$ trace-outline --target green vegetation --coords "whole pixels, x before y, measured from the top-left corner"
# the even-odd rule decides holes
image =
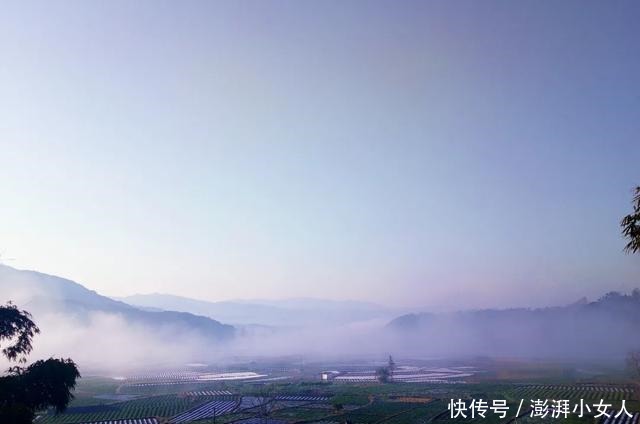
[[[0,376],[0,423],[29,424],[33,422],[36,411],[50,406],[58,412],[64,411],[73,397],[72,392],[80,375],[75,363],[70,359],[58,359],[50,358],[46,360],[39,360],[26,367],[15,366],[9,369],[5,375]],[[0,305],[0,343],[4,343],[1,353],[7,360],[25,363],[28,355],[32,350],[32,338],[41,331],[32,320],[29,313],[19,309],[11,303],[4,306]]]
[[[80,423],[87,422],[113,420],[129,418],[160,417],[171,417],[214,399],[213,397],[184,397],[173,395],[163,395],[110,404],[106,405],[102,404],[91,406],[69,408],[68,413],[58,415],[50,414],[43,416],[37,423],[45,424]]]
[[[633,199],[633,212],[626,216],[621,220],[622,234],[627,240],[627,243],[624,249],[627,253],[636,253],[640,252],[640,186],[635,188],[635,195]]]
[[[249,400],[237,410],[216,418],[215,424],[229,424],[251,418],[257,423],[275,420],[293,424],[327,423],[446,424],[460,421],[487,424],[508,424],[518,409],[519,403],[523,399],[522,416],[517,423],[533,424],[550,419],[528,418],[530,401],[535,399],[570,400],[573,404],[581,398],[591,405],[602,399],[617,408],[623,398],[629,411],[640,411],[640,406],[630,381],[623,371],[585,363],[578,368],[564,363],[509,361],[487,361],[473,364],[483,368],[465,383],[399,383],[392,380],[385,384],[377,382],[357,383],[321,382],[312,378],[319,378],[315,370],[297,378],[265,385],[247,381],[211,383],[199,386],[198,390],[227,390],[235,394],[227,398]],[[136,399],[127,400],[116,380],[94,378],[79,381],[77,393],[78,397],[69,410],[63,415],[46,414],[38,422],[44,424],[71,424],[93,421],[149,417],[171,417],[223,396],[200,396],[180,394],[180,387],[170,386],[176,392],[159,395],[149,389],[148,393],[138,394]],[[448,406],[451,399],[468,403],[475,399],[482,399],[490,403],[494,400],[505,400],[509,409],[505,420],[492,413],[487,413],[485,418],[451,419]],[[304,401],[275,400],[271,402],[269,408],[251,407],[250,399],[265,397],[272,399],[278,396],[310,396],[324,398],[328,400]],[[580,419],[572,413],[568,419],[552,420],[566,424],[580,424],[593,423],[593,413]],[[214,424],[214,419],[205,419],[197,424]]]
[[[617,401],[625,399],[630,399],[633,395],[633,388],[628,387],[597,385],[527,385],[513,389],[512,392],[517,397],[525,399],[560,399],[577,400],[581,399],[593,401],[601,399],[611,401]]]

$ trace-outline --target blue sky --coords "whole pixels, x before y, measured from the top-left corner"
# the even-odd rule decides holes
[[[638,2],[552,1],[366,1],[222,1],[208,2],[123,1],[27,2],[4,4],[0,24],[0,248],[10,265],[66,276],[108,295],[166,292],[208,299],[311,296],[360,299],[395,305],[445,308],[551,304],[640,286],[640,259],[623,255],[618,222],[630,209],[631,189],[640,183],[640,35]]]

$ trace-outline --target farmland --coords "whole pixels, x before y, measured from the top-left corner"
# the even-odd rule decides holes
[[[473,376],[474,373],[470,371],[468,367],[460,368],[426,367],[406,366],[400,366],[394,373],[394,381],[399,382],[430,383],[438,383],[462,381],[464,378]],[[368,371],[346,372],[339,375],[335,376],[334,381],[339,382],[351,383],[376,382],[375,370]]]
[[[254,423],[282,424],[331,422],[415,424],[452,422],[449,409],[451,399],[460,399],[467,403],[474,399],[494,400],[501,399],[507,402],[508,412],[504,418],[491,414],[484,418],[457,418],[453,421],[481,422],[488,424],[507,424],[514,418],[520,401],[525,405],[517,421],[529,424],[549,419],[529,418],[529,402],[538,399],[563,399],[593,403],[602,399],[610,403],[613,410],[619,408],[622,400],[627,400],[627,408],[635,413],[640,410],[633,385],[620,374],[602,375],[596,380],[571,373],[558,364],[475,363],[471,366],[458,364],[426,363],[418,360],[399,365],[391,383],[383,384],[376,380],[374,370],[378,363],[366,364],[313,363],[298,370],[255,363],[250,371],[246,366],[227,369],[151,373],[138,376],[111,378],[95,378],[80,382],[75,400],[67,412],[59,415],[43,411],[36,422],[41,424],[124,423],[179,424],[193,422],[201,424]],[[594,423],[592,413],[580,418],[573,414],[564,421],[568,424]],[[633,420],[611,419],[607,422],[596,419],[600,424],[634,424]],[[327,369],[336,370],[329,381],[321,381],[320,374]]]
[[[584,399],[596,400],[598,399],[615,400],[630,399],[633,395],[633,386],[615,385],[589,384],[577,384],[575,385],[525,385],[517,387],[513,391],[515,395],[525,399],[571,399],[569,400]]]
[[[173,424],[178,424],[190,422],[227,414],[237,408],[239,404],[239,400],[232,401],[228,400],[213,400],[215,401],[208,402],[196,408],[184,412],[172,418],[170,422]]]
[[[186,411],[199,406],[215,399],[215,397],[202,396],[196,397],[176,395],[164,395],[160,396],[153,396],[134,400],[109,404],[100,404],[91,406],[73,407],[69,408],[66,413],[59,415],[44,415],[37,422],[44,424],[51,424],[96,422],[125,419],[135,419],[151,417],[172,417]]]
[[[128,419],[118,420],[113,421],[111,420],[107,421],[95,422],[89,424],[159,424],[159,423],[158,419],[154,418],[143,418],[141,419]]]

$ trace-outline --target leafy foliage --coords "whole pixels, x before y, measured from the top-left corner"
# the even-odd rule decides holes
[[[396,368],[396,365],[391,355],[389,355],[388,360],[388,369],[392,375]]]
[[[382,383],[386,383],[390,382],[393,378],[393,374],[396,368],[396,365],[391,355],[389,355],[388,360],[387,366],[379,367],[381,368],[376,369],[376,377],[378,381]]]
[[[31,316],[28,312],[20,310],[10,302],[4,306],[0,306],[0,344],[4,341],[14,341],[11,344],[2,350],[2,354],[11,361],[18,361],[22,363],[26,362],[26,357],[32,350],[32,338],[41,331],[32,320]]]
[[[74,362],[70,359],[57,359],[51,358],[46,360],[40,360],[26,367],[15,366],[9,369],[7,374],[0,378],[0,422],[5,423],[21,424],[32,423],[35,415],[35,411],[52,407],[58,412],[64,411],[73,397],[71,392],[75,386],[80,374]],[[0,342],[9,340],[10,345],[2,350],[3,355],[11,361],[26,362],[26,356],[32,351],[32,339],[39,331],[28,312],[19,310],[15,305],[10,303],[5,306],[0,306]]]
[[[391,372],[389,368],[389,367],[384,366],[386,367],[379,367],[376,371],[376,376],[379,382],[384,383],[386,383],[390,381],[391,377]]]
[[[640,252],[640,186],[635,188],[635,194],[633,200],[633,212],[622,219],[620,224],[622,228],[622,234],[628,241],[624,249],[625,252],[630,253],[636,253]]]

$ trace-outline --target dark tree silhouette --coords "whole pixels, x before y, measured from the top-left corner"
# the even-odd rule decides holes
[[[388,358],[387,366],[379,367],[375,372],[377,380],[382,383],[387,383],[393,380],[393,375],[396,368],[396,364],[390,354]]]
[[[640,186],[635,188],[635,194],[633,198],[633,212],[622,219],[620,224],[622,228],[622,235],[627,239],[627,243],[624,249],[625,252],[630,253],[636,253],[640,252]]]
[[[10,368],[5,375],[0,376],[0,423],[25,424],[32,423],[36,412],[51,407],[55,408],[56,412],[63,412],[73,397],[72,392],[80,375],[74,362],[70,359],[57,359],[51,358],[46,360],[40,360],[26,367],[15,366]],[[32,349],[32,338],[40,332],[28,312],[19,310],[15,305],[10,303],[4,306],[0,306],[0,343],[8,342],[8,346],[2,349],[2,354],[11,361],[26,362],[26,358]]]
[[[396,368],[396,365],[391,355],[389,355],[388,362],[388,368],[390,372],[390,373],[392,376]]]
[[[630,254],[640,252],[640,186],[636,186],[633,201],[633,212],[622,219],[620,223],[622,230],[622,235],[627,239],[627,243],[624,248],[625,252]],[[630,351],[627,357],[627,366],[635,378],[640,377],[640,350]],[[632,293],[632,298],[640,298],[640,292],[637,288]],[[635,390],[640,392],[640,388]]]
[[[28,312],[20,310],[10,302],[5,306],[0,306],[0,344],[5,341],[14,342],[2,349],[2,354],[11,361],[17,360],[22,363],[26,362],[26,356],[31,352],[32,348],[31,341],[35,334],[39,334],[40,330],[32,320],[31,316]]]
[[[384,366],[385,367],[379,367],[376,371],[376,376],[379,382],[383,383],[387,383],[390,381],[391,377],[391,373],[388,367]]]

